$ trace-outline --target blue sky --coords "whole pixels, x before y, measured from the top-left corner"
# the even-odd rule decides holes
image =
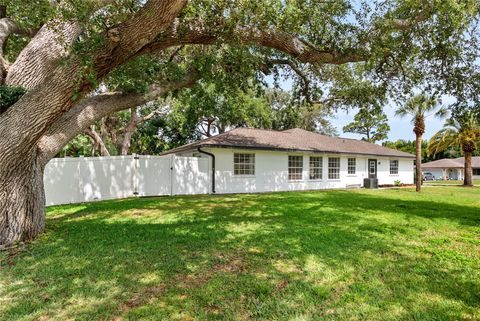
[[[393,141],[398,139],[411,140],[415,140],[415,135],[412,130],[413,128],[409,118],[399,118],[394,116],[395,110],[395,106],[387,106],[383,109],[387,115],[389,124],[391,129],[388,135],[388,140]],[[359,139],[363,136],[357,134],[343,133],[342,129],[344,125],[352,121],[357,110],[351,110],[348,114],[344,111],[340,111],[336,114],[336,118],[331,120],[341,137],[345,137]],[[434,116],[430,116],[426,121],[426,131],[423,139],[429,139],[439,130],[443,127],[444,120],[440,120]]]

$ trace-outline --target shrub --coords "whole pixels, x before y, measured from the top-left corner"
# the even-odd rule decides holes
[[[26,91],[27,90],[22,87],[11,87],[3,85],[0,85],[0,114],[4,112],[11,106],[17,102],[26,92]]]

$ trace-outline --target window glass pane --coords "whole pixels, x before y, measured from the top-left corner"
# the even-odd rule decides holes
[[[251,153],[234,153],[234,175],[254,175],[255,173],[255,154]]]
[[[322,168],[323,158],[321,157],[312,157],[314,156],[310,157],[309,166],[310,164],[309,171],[309,177],[311,180],[315,180],[322,179]]]
[[[390,174],[394,175],[398,174],[398,160],[390,160]]]
[[[329,157],[328,160],[328,179],[339,179],[340,177],[340,158],[338,157]]]
[[[348,158],[348,174],[356,174],[356,158]]]
[[[304,177],[302,177],[303,171],[303,156],[292,155],[288,155],[288,179],[291,180],[300,180]]]

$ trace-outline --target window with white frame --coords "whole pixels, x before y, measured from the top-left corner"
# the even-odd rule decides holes
[[[312,180],[318,180],[322,179],[322,173],[323,167],[322,165],[323,161],[323,157],[311,156],[309,160],[309,178]]]
[[[340,177],[340,158],[338,157],[329,157],[328,160],[328,179],[339,179]]]
[[[393,175],[397,175],[398,173],[399,161],[397,160],[390,160],[390,174]]]
[[[473,171],[473,175],[477,176],[478,174],[480,177],[480,168],[473,168],[472,171]]]
[[[293,155],[289,155],[288,158],[288,180],[302,180],[303,168],[303,156]]]
[[[255,175],[255,154],[253,153],[234,153],[234,175]]]
[[[356,158],[348,158],[348,174],[351,175],[355,175],[356,173]]]

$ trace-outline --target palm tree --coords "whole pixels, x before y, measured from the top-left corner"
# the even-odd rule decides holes
[[[430,141],[427,147],[427,152],[429,155],[438,153],[444,151],[450,147],[457,146],[461,147],[465,160],[464,171],[465,169],[464,180],[464,186],[473,186],[472,176],[473,176],[471,163],[472,159],[472,153],[475,151],[480,140],[480,123],[478,113],[471,111],[466,111],[459,114],[455,114],[449,119],[446,122],[443,129],[435,134]]]
[[[403,106],[397,109],[395,116],[404,117],[410,116],[412,118],[412,122],[414,126],[413,131],[416,136],[416,190],[418,193],[421,189],[422,179],[422,172],[421,168],[422,158],[422,143],[423,135],[425,132],[425,119],[434,114],[438,117],[445,117],[447,112],[445,108],[440,108],[435,114],[434,112],[438,105],[437,100],[432,96],[422,94],[411,97]]]

